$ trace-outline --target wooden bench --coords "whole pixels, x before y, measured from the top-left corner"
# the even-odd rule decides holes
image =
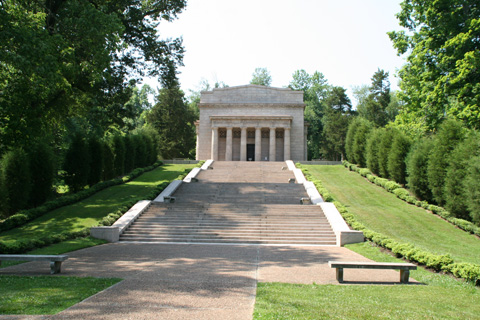
[[[400,270],[400,283],[409,283],[409,271],[418,269],[416,265],[409,263],[397,263],[375,262],[357,262],[335,261],[329,261],[328,263],[331,268],[336,268],[336,278],[338,282],[343,283],[343,268],[368,269],[391,269]]]
[[[0,254],[0,266],[2,261],[50,261],[51,274],[61,273],[61,266],[62,262],[68,259],[68,255],[37,255],[15,254]]]

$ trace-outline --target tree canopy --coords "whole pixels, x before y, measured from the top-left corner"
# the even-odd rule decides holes
[[[121,0],[116,1],[98,0],[64,0],[42,1],[2,0],[0,4],[0,97],[0,148],[7,149],[14,145],[23,145],[32,138],[55,133],[62,128],[65,119],[78,116],[84,117],[94,125],[109,126],[130,110],[124,108],[139,77],[146,75],[156,77],[168,77],[173,67],[182,64],[183,54],[182,39],[162,40],[156,35],[160,20],[173,20],[186,7],[186,0],[157,1]],[[106,114],[109,121],[104,121]]]
[[[272,79],[270,73],[267,68],[256,68],[253,74],[252,73],[252,78],[250,82],[250,84],[269,86],[271,85]]]
[[[400,123],[409,124],[413,127],[423,126],[424,130],[435,129],[445,117],[452,117],[463,121],[469,127],[478,129],[480,121],[480,40],[480,7],[477,0],[439,0],[435,1],[415,0],[404,0],[401,4],[401,12],[397,14],[400,25],[407,30],[390,32],[389,35],[399,55],[407,54],[407,64],[398,72],[401,79],[400,86],[402,90],[401,98],[405,103],[399,118]]]

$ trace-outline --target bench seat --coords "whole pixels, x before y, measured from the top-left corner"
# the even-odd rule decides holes
[[[38,255],[16,254],[0,254],[0,266],[2,261],[50,261],[51,274],[61,273],[61,266],[62,262],[68,259],[68,255]]]
[[[400,283],[409,283],[409,271],[418,269],[416,265],[409,263],[398,263],[376,262],[368,262],[360,261],[362,262],[354,261],[329,261],[328,263],[331,268],[336,268],[336,278],[338,282],[343,283],[343,268],[366,269],[391,269],[400,270]]]

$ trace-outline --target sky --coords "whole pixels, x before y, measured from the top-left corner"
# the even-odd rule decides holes
[[[401,29],[395,16],[400,10],[400,0],[244,0],[240,1],[224,0],[189,0],[186,8],[174,22],[161,22],[159,29],[160,38],[171,38],[182,37],[185,49],[184,66],[179,68],[179,77],[182,88],[187,95],[193,90],[198,90],[202,78],[212,84],[221,81],[232,87],[250,83],[254,69],[260,67],[269,69],[274,87],[286,87],[292,79],[292,75],[296,70],[303,69],[310,74],[316,71],[323,73],[329,84],[346,88],[353,102],[352,87],[370,84],[372,76],[379,68],[389,72],[392,91],[398,89],[398,78],[394,76],[404,63],[404,57],[398,57],[386,32]],[[145,83],[157,88],[156,79],[145,79]]]

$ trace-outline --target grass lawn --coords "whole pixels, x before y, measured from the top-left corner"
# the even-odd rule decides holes
[[[315,177],[320,180],[326,189],[355,216],[357,220],[372,230],[384,234],[397,241],[413,243],[418,247],[437,254],[450,254],[456,262],[468,262],[480,264],[480,239],[461,230],[447,222],[421,208],[408,204],[382,188],[373,184],[358,174],[350,171],[342,166],[328,166],[308,165],[304,167]]]
[[[184,173],[186,169],[191,170],[195,165],[166,164],[151,171],[143,174],[134,180],[124,184],[108,188],[99,192],[94,195],[75,204],[59,208],[20,227],[0,233],[0,240],[7,241],[14,241],[18,239],[33,237],[37,237],[46,234],[55,234],[66,230],[71,231],[76,231],[81,230],[86,227],[90,227],[98,224],[101,219],[110,213],[115,211],[133,199],[148,195],[157,185],[174,179],[179,175]]]
[[[111,278],[93,278],[89,277],[85,278],[73,277],[51,276],[38,276],[34,277],[16,276],[0,276],[0,286],[2,294],[0,294],[0,314],[55,314],[121,281],[121,279]]]
[[[480,289],[472,285],[455,279],[447,275],[432,273],[420,267],[415,271],[411,271],[411,277],[427,285],[306,285],[275,283],[258,283],[256,302],[254,313],[254,319],[480,319]],[[370,242],[346,246],[348,248],[376,261],[395,262],[400,260],[382,252],[376,247],[372,247]]]

